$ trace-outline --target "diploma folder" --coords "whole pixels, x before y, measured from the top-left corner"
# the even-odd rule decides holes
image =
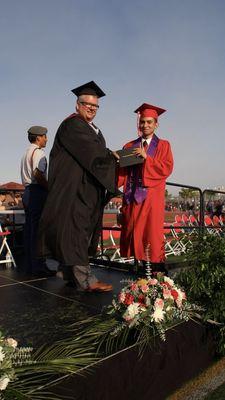
[[[133,147],[132,147],[116,151],[119,156],[120,157],[119,162],[120,167],[127,167],[138,164],[142,164],[144,162],[144,158],[136,156],[133,152],[135,148]]]

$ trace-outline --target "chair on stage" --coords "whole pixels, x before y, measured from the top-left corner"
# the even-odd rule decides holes
[[[190,215],[189,218],[189,224],[191,228],[191,234],[194,233],[198,233],[199,231],[200,230],[193,228],[195,227],[199,227],[199,223],[197,219],[194,215]]]
[[[171,255],[178,256],[182,254],[183,250],[183,248],[179,241],[174,235],[170,227],[170,224],[168,223],[164,223],[164,232],[165,250],[165,254],[166,258]]]
[[[109,232],[111,233],[111,238],[113,245],[115,245],[117,248],[117,256],[118,254],[119,258],[114,259],[114,261],[125,263],[133,263],[134,261],[134,257],[127,258],[125,257],[121,257],[120,252],[120,242],[121,230],[113,230],[113,229]],[[120,228],[119,227],[118,225],[114,225],[113,228]]]
[[[221,214],[219,218],[221,226],[224,226],[225,225],[225,221],[223,216]]]
[[[210,216],[209,215],[205,215],[204,218],[204,224],[207,229],[206,229],[209,234],[218,235],[220,235],[220,233],[218,229],[212,228],[216,225],[214,225],[214,220],[210,218]]]
[[[174,220],[175,218],[175,222],[181,224],[183,223],[182,218],[182,216],[178,214],[176,214]]]
[[[99,253],[98,257],[105,257],[110,261],[114,261],[124,263],[133,263],[134,261],[134,257],[127,258],[123,257],[121,257],[120,252],[120,241],[121,231],[119,230],[115,230],[108,228],[110,229],[103,229],[102,231],[103,251],[101,245],[102,244],[99,244],[98,249]],[[120,228],[116,225],[112,227],[115,227]]]
[[[190,238],[190,234],[186,231],[185,233],[185,231],[180,224],[175,222],[173,225],[172,232],[174,236],[178,241],[180,245],[181,249],[181,251],[185,253],[190,245],[192,245],[192,242]]]
[[[223,231],[224,233],[222,226],[223,228],[223,223],[221,223],[221,221],[220,217],[219,217],[215,215],[214,215],[212,219],[213,223],[213,225],[217,228],[215,229],[217,233],[218,234],[222,236],[223,236]]]
[[[214,227],[215,226],[223,226],[223,222],[222,222],[221,218],[215,215],[214,215],[212,220],[213,220]]]
[[[119,258],[120,258],[120,249],[119,245],[116,244],[111,231],[110,229],[103,229],[102,234],[103,244],[104,246],[103,255],[108,257],[110,261],[114,261],[117,259],[116,256]]]
[[[189,225],[189,221],[190,223],[188,216],[186,214],[182,214],[182,216],[181,216],[183,224],[188,225]]]
[[[6,266],[11,266],[12,263],[15,268],[16,266],[15,260],[12,254],[11,250],[7,241],[7,237],[12,233],[8,230],[3,230],[1,224],[0,225],[0,264],[6,264]]]

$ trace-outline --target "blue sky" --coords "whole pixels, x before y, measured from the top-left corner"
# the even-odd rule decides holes
[[[101,106],[95,121],[104,133],[108,146],[112,149],[121,148],[124,143],[136,137],[136,119],[133,110],[145,101],[167,109],[166,113],[161,117],[158,135],[169,140],[173,148],[175,163],[174,171],[169,181],[184,183],[204,188],[225,185],[225,44],[225,2],[221,0],[160,0],[118,1],[88,0],[84,1],[66,0],[28,0],[1,1],[0,26],[0,52],[1,58],[0,69],[1,83],[0,98],[1,120],[1,135],[0,182],[20,181],[19,170],[20,160],[27,145],[27,130],[29,126],[39,124],[49,127],[47,153],[50,151],[56,130],[62,119],[74,111],[75,97],[69,90],[90,80],[95,80],[108,95],[101,102]]]

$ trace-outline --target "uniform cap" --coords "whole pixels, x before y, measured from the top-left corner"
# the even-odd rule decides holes
[[[165,112],[166,110],[153,105],[147,104],[148,103],[144,103],[138,108],[133,112],[140,114],[139,115],[142,117],[152,117],[158,119],[158,116]]]
[[[33,135],[39,136],[46,135],[47,131],[47,128],[46,127],[38,126],[33,126],[29,128],[27,132]]]
[[[100,98],[106,95],[94,81],[91,81],[87,83],[76,88],[71,91],[78,97],[82,95],[92,95],[97,97]]]

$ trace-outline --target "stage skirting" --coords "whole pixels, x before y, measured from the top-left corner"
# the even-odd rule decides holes
[[[167,332],[167,338],[166,342],[161,342],[158,338],[152,343],[152,347],[147,349],[140,360],[138,356],[138,349],[135,347],[128,348],[120,352],[114,354],[93,365],[89,366],[84,376],[75,375],[66,380],[60,387],[55,388],[56,393],[61,394],[63,400],[68,395],[77,400],[165,400],[168,395],[178,388],[184,383],[201,372],[211,364],[215,355],[214,346],[210,330],[206,327],[193,321],[189,321],[181,324]]]

